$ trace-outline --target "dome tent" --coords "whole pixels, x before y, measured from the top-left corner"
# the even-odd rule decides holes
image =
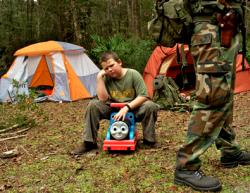
[[[157,46],[153,51],[144,69],[143,76],[145,82],[147,86],[148,91],[148,95],[152,98],[154,94],[153,82],[155,77],[158,75],[162,75],[173,78],[175,80],[181,76],[181,67],[179,63],[178,65],[177,58],[176,50],[177,45],[171,48],[168,47]],[[238,53],[235,61],[236,71],[235,84],[234,93],[236,94],[241,92],[245,92],[250,90],[250,67],[245,57],[244,63],[245,65],[245,71],[242,70],[242,53]],[[187,45],[184,45],[184,49],[186,61],[188,66],[185,70],[186,75],[188,75],[188,79],[190,76],[192,80],[195,80],[194,64],[191,53]],[[180,48],[180,43],[178,45]],[[192,81],[189,82],[193,83]]]
[[[0,102],[7,102],[15,98],[16,90],[17,89],[19,94],[29,94],[28,88],[32,87],[45,86],[53,87],[52,91],[48,94],[47,99],[53,101],[73,101],[86,98],[90,98],[96,95],[96,76],[99,71],[99,69],[86,54],[84,48],[80,46],[64,42],[54,41],[47,41],[34,44],[28,46],[18,50],[14,54],[16,57],[8,72],[1,77],[0,82]],[[13,80],[18,81],[19,88],[15,88],[13,84]]]

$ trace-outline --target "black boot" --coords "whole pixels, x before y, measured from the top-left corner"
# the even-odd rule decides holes
[[[81,155],[90,151],[94,149],[97,149],[98,147],[96,143],[90,142],[84,141],[86,142],[84,142],[75,150],[70,154],[75,155]]]
[[[237,154],[233,156],[231,155],[225,155],[221,157],[221,165],[226,168],[230,168],[237,167],[239,165],[250,165],[250,153],[245,151],[242,151]]]
[[[218,179],[209,176],[205,176],[202,171],[198,170],[196,171],[192,171],[186,170],[188,171],[182,170],[176,170],[175,172],[175,176],[174,181],[176,184],[185,185],[192,187],[194,190],[203,191],[210,191],[214,192],[222,190],[221,189],[221,185]]]
[[[149,141],[145,139],[143,139],[143,145],[153,148],[154,146],[155,148],[156,142],[152,141],[154,142],[150,141]]]

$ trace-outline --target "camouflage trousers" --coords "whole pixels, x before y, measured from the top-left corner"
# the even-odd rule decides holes
[[[85,124],[83,134],[83,141],[97,142],[97,138],[98,130],[100,125],[99,124],[100,120],[105,119],[110,119],[110,115],[112,111],[112,108],[108,105],[98,100],[91,100],[87,107],[85,115]],[[155,129],[155,124],[157,120],[157,113],[159,108],[157,104],[151,101],[146,101],[138,108],[133,110],[135,116],[136,122],[141,122],[143,130],[143,138],[151,142],[155,142],[156,140]]]
[[[196,170],[200,168],[201,164],[200,156],[214,143],[219,150],[221,150],[222,155],[234,155],[240,151],[239,146],[234,143],[235,133],[232,127],[233,109],[233,102],[235,74],[235,62],[239,47],[239,35],[237,35],[232,39],[230,48],[225,48],[220,46],[220,39],[218,26],[209,24],[208,22],[198,22],[195,26],[191,42],[191,50],[193,58],[195,62],[196,78],[196,92],[197,102],[194,106],[188,125],[188,129],[186,143],[179,150],[177,154],[177,159],[176,168],[182,170]]]

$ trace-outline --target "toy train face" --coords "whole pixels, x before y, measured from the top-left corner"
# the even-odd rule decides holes
[[[113,123],[110,127],[110,132],[112,137],[117,140],[122,140],[126,138],[127,138],[129,131],[129,126],[130,124],[123,121],[117,121]]]
[[[113,119],[114,115],[118,112],[112,112],[110,118],[110,123],[103,146],[103,150],[135,150],[135,148],[137,141],[137,132],[135,128],[135,120],[134,113],[130,112],[127,113],[124,121],[117,121]]]

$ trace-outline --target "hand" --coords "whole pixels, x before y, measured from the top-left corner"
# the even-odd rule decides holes
[[[99,72],[97,75],[97,79],[102,79],[106,74],[106,73],[103,69],[100,71]]]
[[[114,115],[113,119],[116,121],[122,120],[123,122],[125,119],[125,117],[129,110],[128,107],[124,106],[124,107],[120,109],[120,111],[116,114]]]

